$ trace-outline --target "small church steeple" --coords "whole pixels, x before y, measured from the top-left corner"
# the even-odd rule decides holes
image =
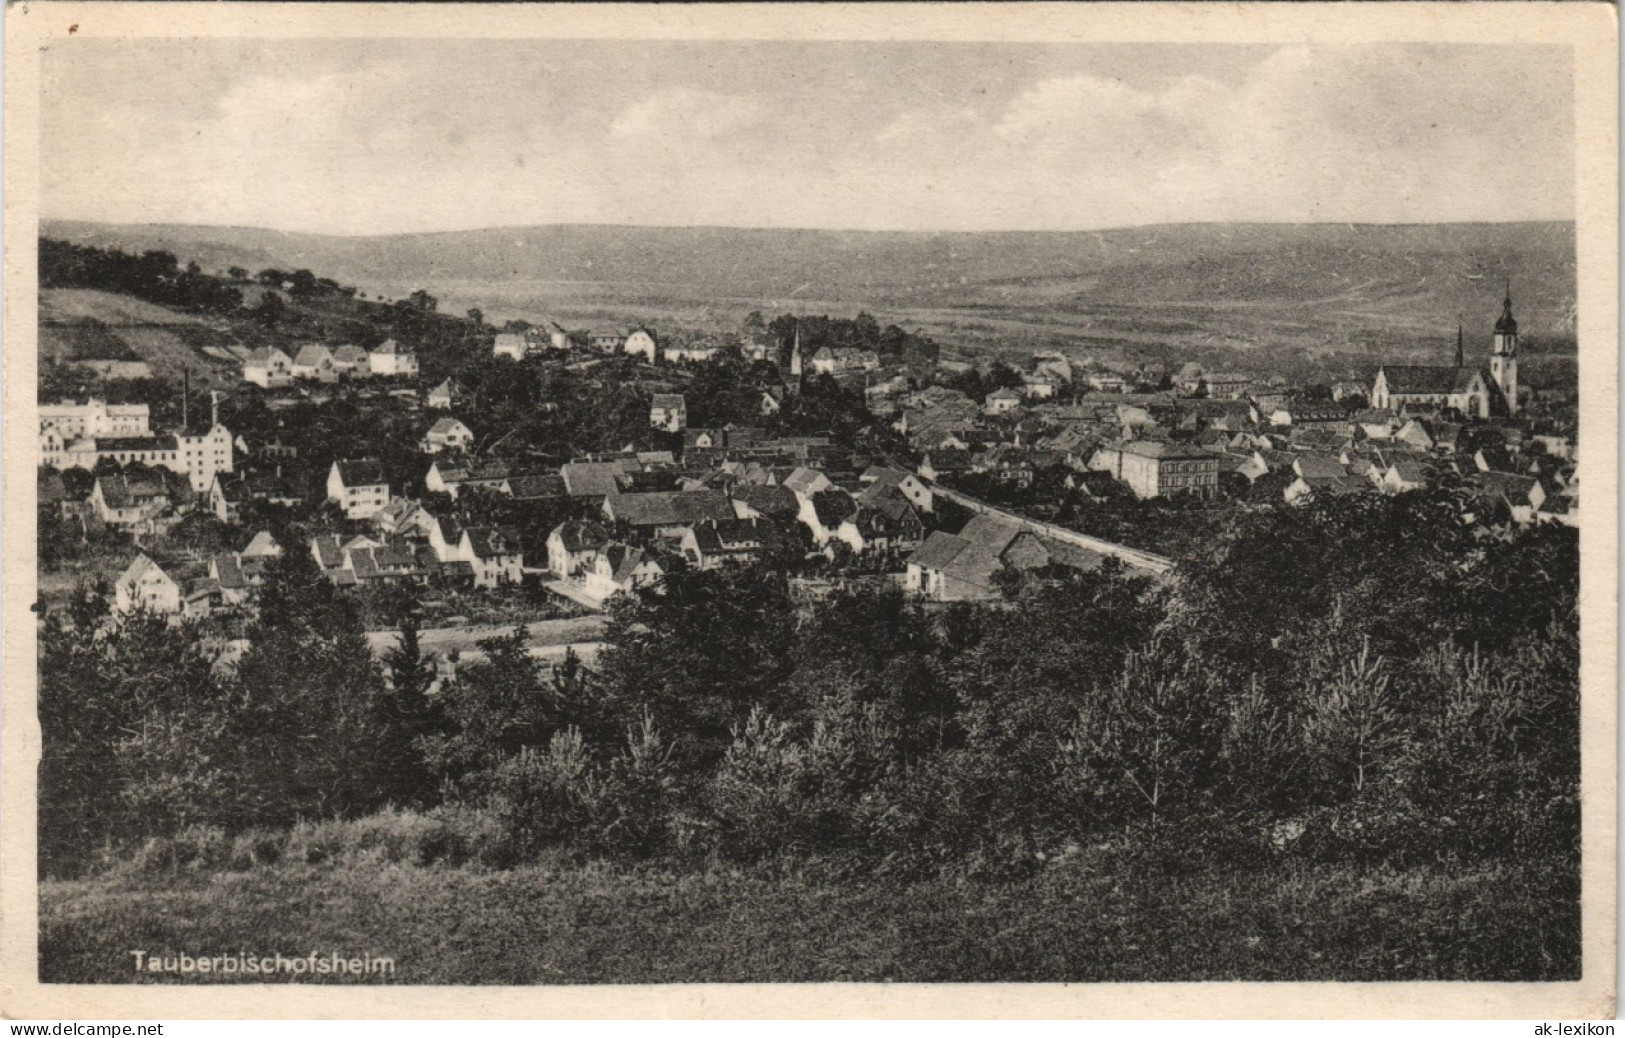
[[[1512,312],[1512,302],[1510,294],[1510,281],[1507,281],[1506,294],[1503,304],[1503,314],[1494,326],[1498,341],[1502,335],[1508,335],[1515,338],[1518,331],[1518,326]]]
[[[795,322],[792,350],[790,355],[789,370],[791,376],[798,380],[802,377],[803,369],[801,335],[798,317]]]

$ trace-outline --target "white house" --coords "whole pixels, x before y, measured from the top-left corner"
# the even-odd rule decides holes
[[[522,580],[523,560],[519,536],[515,530],[495,526],[465,527],[459,545],[458,560],[469,563],[473,570],[475,587],[494,587],[506,584],[517,584]]]
[[[371,374],[379,376],[417,377],[419,370],[418,358],[414,353],[391,338],[369,353],[369,362]]]
[[[378,461],[370,459],[334,461],[327,482],[327,498],[339,504],[348,519],[366,519],[374,516],[388,504],[390,494],[388,482]]]
[[[984,402],[983,410],[985,414],[994,416],[1010,413],[1020,406],[1023,398],[1021,394],[1010,388],[1003,387],[987,395]]]
[[[338,374],[333,353],[328,347],[316,344],[309,344],[302,347],[294,358],[291,371],[295,379],[306,379],[327,382],[337,381]]]
[[[550,532],[547,542],[549,570],[560,579],[579,578],[590,564],[594,555],[610,543],[609,535],[600,525],[589,521],[571,520],[560,524]]]
[[[590,562],[584,570],[581,590],[590,597],[602,602],[621,592],[651,585],[663,577],[664,571],[655,559],[645,554],[642,549],[623,544],[613,544],[594,553]]]
[[[897,488],[912,505],[920,512],[929,513],[933,511],[934,495],[914,473],[901,469],[883,466],[872,466],[860,476],[860,482],[867,487],[878,486]]]
[[[448,378],[430,391],[427,397],[427,404],[431,409],[450,410],[462,403],[468,397],[468,390],[452,378]]]
[[[683,394],[654,394],[649,417],[653,428],[668,432],[679,432],[685,429],[687,419],[686,400]]]
[[[369,355],[365,349],[352,344],[338,346],[332,350],[333,365],[336,371],[342,375],[365,377],[370,374]]]
[[[638,328],[626,335],[622,345],[623,351],[630,355],[643,356],[648,363],[655,363],[658,349],[658,344],[652,332],[645,328]]]
[[[475,438],[472,430],[458,419],[449,416],[438,419],[426,433],[422,442],[422,449],[429,453],[438,453],[444,449],[463,450],[470,446]]]
[[[529,343],[524,335],[511,333],[501,333],[496,336],[493,345],[493,356],[508,357],[516,361],[524,359],[529,351]]]
[[[180,584],[146,554],[140,554],[115,582],[115,610],[120,613],[128,613],[142,609],[159,614],[169,615],[180,614],[182,607],[182,594]]]
[[[293,379],[293,361],[286,353],[275,347],[260,347],[250,352],[243,362],[243,380],[267,389],[289,386]]]

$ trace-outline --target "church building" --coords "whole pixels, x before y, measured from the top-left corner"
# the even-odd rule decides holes
[[[1517,356],[1518,332],[1509,291],[1504,303],[1503,314],[1496,324],[1489,368],[1465,366],[1463,332],[1459,326],[1454,367],[1386,365],[1379,369],[1374,381],[1370,398],[1371,407],[1399,411],[1429,408],[1453,408],[1468,417],[1481,419],[1516,413],[1518,404]]]

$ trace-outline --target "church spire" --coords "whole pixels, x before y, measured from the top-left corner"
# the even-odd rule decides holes
[[[803,364],[800,323],[799,316],[795,318],[793,341],[789,362],[789,375],[796,380],[796,387],[798,391],[803,373]]]
[[[1508,334],[1515,335],[1517,331],[1517,323],[1512,314],[1512,301],[1510,293],[1510,279],[1507,280],[1506,293],[1503,306],[1503,313],[1495,327],[1496,334]]]

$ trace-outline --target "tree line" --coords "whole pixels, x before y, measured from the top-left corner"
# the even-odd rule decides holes
[[[233,834],[397,807],[475,812],[489,821],[499,865],[551,854],[668,861],[813,862],[859,874],[1014,876],[1074,847],[1116,841],[1171,869],[1268,861],[1284,855],[1392,864],[1444,858],[1578,861],[1578,553],[1574,530],[1543,526],[1489,539],[1460,524],[1447,502],[1423,492],[1250,515],[1165,582],[1115,568],[1009,584],[1007,601],[927,609],[896,591],[844,591],[811,603],[771,569],[674,570],[661,587],[617,602],[596,667],[540,667],[517,638],[491,640],[439,688],[408,616],[399,646],[379,665],[369,653],[352,605],[295,552],[272,568],[247,649],[233,665],[217,659],[185,630],[139,615],[111,623],[94,595],[41,619],[41,864],[47,875],[74,874],[99,858],[206,827]]]
[[[77,245],[43,237],[39,241],[39,284],[47,288],[91,288],[125,293],[153,303],[190,310],[223,313],[242,307],[242,292],[223,279],[203,273],[195,262],[182,267],[173,253],[151,249],[136,256],[119,250]]]

